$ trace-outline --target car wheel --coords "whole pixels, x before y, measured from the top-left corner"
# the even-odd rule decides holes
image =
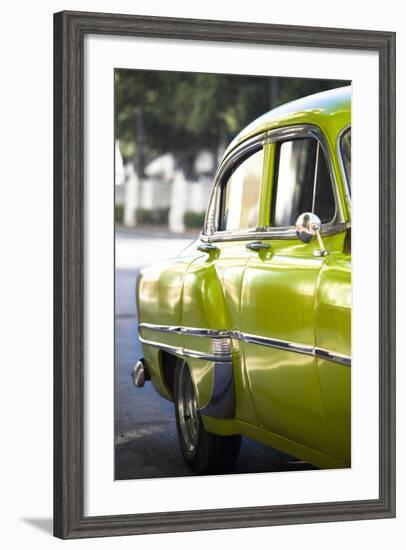
[[[193,472],[200,475],[207,474],[224,473],[231,470],[237,460],[241,443],[241,435],[221,436],[209,433],[204,428],[200,413],[197,407],[194,387],[188,365],[185,361],[179,361],[176,367],[175,374],[174,395],[177,429],[180,446],[184,459]]]

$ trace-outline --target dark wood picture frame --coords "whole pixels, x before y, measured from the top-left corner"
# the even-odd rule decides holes
[[[260,24],[97,13],[61,12],[54,15],[54,535],[61,538],[71,538],[230,528],[395,517],[395,33],[389,32]],[[185,39],[374,51],[379,53],[379,127],[380,131],[379,160],[379,289],[379,499],[371,500],[205,510],[89,517],[84,515],[83,506],[84,479],[83,468],[84,437],[83,432],[83,253],[84,218],[83,212],[83,42],[85,34],[100,34]]]

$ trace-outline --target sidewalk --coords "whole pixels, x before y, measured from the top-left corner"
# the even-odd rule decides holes
[[[135,270],[168,258],[176,257],[187,246],[197,238],[197,233],[189,234],[175,235],[158,228],[150,229],[144,228],[140,229],[136,228],[132,229],[120,227],[116,229],[115,240],[115,266],[116,270],[125,269],[131,269]]]

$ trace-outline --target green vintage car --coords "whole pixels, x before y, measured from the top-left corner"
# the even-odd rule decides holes
[[[215,177],[204,226],[200,237],[177,257],[143,269],[138,278],[136,291],[140,338],[145,356],[133,368],[133,382],[140,387],[149,378],[158,393],[174,402],[180,447],[187,464],[197,474],[229,471],[237,459],[242,436],[246,436],[294,456],[320,468],[342,468],[351,466],[351,198],[350,177],[351,155],[351,88],[344,87],[303,98],[272,110],[243,129],[226,150]]]

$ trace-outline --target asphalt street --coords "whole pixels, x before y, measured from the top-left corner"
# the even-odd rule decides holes
[[[115,480],[184,476],[193,475],[183,461],[178,444],[173,404],[159,396],[148,381],[142,389],[133,386],[131,376],[131,368],[142,354],[141,346],[137,335],[137,323],[134,294],[134,289],[136,274],[140,268],[160,259],[174,256],[190,242],[190,238],[172,238],[165,234],[149,231],[130,231],[118,229],[116,233],[115,325]],[[243,437],[240,455],[233,473],[250,473],[309,469],[309,466],[282,453]]]

